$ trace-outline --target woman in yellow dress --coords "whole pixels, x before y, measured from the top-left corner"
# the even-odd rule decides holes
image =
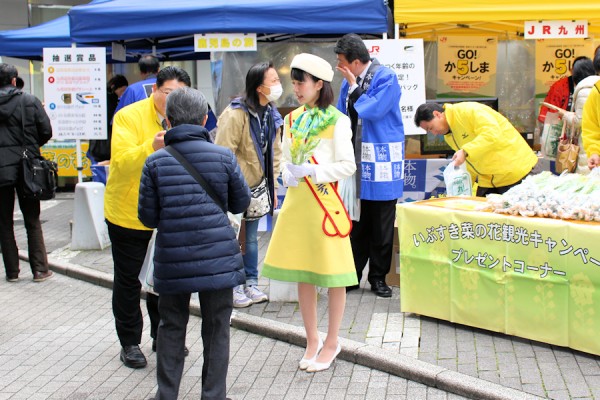
[[[291,64],[291,76],[295,94],[302,106],[286,116],[284,124],[282,171],[283,181],[288,190],[273,233],[262,270],[263,275],[272,279],[298,283],[299,303],[307,338],[307,349],[298,367],[312,373],[328,369],[341,350],[338,340],[338,334],[344,311],[346,298],[346,286],[357,285],[357,280],[349,237],[351,221],[337,190],[337,182],[354,174],[356,170],[350,119],[332,106],[334,98],[331,82],[334,73],[329,63],[317,56],[305,53],[295,56]],[[319,338],[317,326],[317,286],[329,288],[329,323],[327,336],[324,343]],[[292,163],[294,151],[290,151],[292,144],[298,145],[298,138],[318,138],[319,142],[309,160],[299,165]]]

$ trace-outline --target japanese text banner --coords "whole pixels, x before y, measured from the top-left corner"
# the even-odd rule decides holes
[[[593,41],[580,39],[561,39],[559,40],[537,40],[535,50],[536,54],[535,67],[535,73],[536,85],[535,89],[537,97],[544,98],[547,93],[554,82],[565,76],[568,76],[572,68],[573,61],[580,56],[585,56],[593,58]]]
[[[397,205],[397,215],[400,241],[401,307],[403,312],[413,312],[459,323],[576,349],[600,355],[600,343],[597,339],[600,323],[595,313],[600,304],[600,250],[596,250],[600,232],[600,225],[578,223],[538,218],[521,218],[490,213],[449,208],[452,202],[483,204],[474,200],[456,200],[451,198]]]
[[[497,37],[461,36],[440,36],[438,40],[438,85],[437,89],[438,97],[479,97],[483,96],[496,97]]]
[[[370,56],[377,59],[383,65],[391,69],[396,73],[401,90],[400,106],[405,135],[425,134],[424,130],[414,125],[414,115],[418,106],[426,102],[424,56],[424,48],[422,39],[400,39],[398,40],[365,40],[364,42],[369,50]]]

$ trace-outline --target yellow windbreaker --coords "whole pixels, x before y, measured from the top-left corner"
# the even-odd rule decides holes
[[[592,154],[600,154],[600,81],[594,85],[589,95],[583,109],[582,126],[582,137],[584,150],[589,158]]]
[[[521,135],[504,116],[487,106],[476,102],[464,102],[455,104],[444,104],[445,115],[451,131],[444,136],[445,141],[455,150],[464,149],[468,155],[467,159],[467,168],[480,187],[490,188],[495,187],[501,187],[513,184],[524,178],[532,169],[538,161],[537,157]]]
[[[114,116],[111,149],[111,157],[108,180],[106,185],[104,209],[106,219],[114,224],[125,228],[139,230],[150,230],[141,223],[138,218],[138,202],[140,181],[143,167],[147,157],[154,152],[152,145],[155,134],[163,129],[154,104],[152,95],[147,99],[141,100],[122,109]]]

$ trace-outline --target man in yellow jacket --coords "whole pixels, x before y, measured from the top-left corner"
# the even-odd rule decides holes
[[[139,189],[142,171],[146,158],[155,151],[164,147],[166,97],[172,91],[181,87],[191,85],[191,80],[186,71],[176,67],[166,67],[158,73],[151,97],[132,104],[119,111],[114,117],[112,138],[110,171],[106,187],[104,210],[109,236],[111,241],[114,266],[114,278],[112,304],[117,334],[122,347],[120,359],[129,368],[144,368],[148,362],[140,349],[143,321],[140,305],[141,283],[138,279],[153,231],[144,226],[138,219],[138,207]],[[158,296],[147,294],[147,306],[151,324],[151,334],[154,349],[160,317],[158,311]]]
[[[444,135],[444,139],[452,149],[456,151],[453,158],[457,167],[467,161],[467,168],[473,179],[478,182],[477,196],[484,197],[488,194],[495,193],[501,194],[520,182],[529,173],[538,161],[537,157],[522,136],[505,117],[488,106],[475,102],[464,102],[460,103],[440,105],[436,103],[428,103],[420,105],[415,114],[414,121],[417,126],[436,135]]]
[[[583,146],[588,158],[588,166],[590,170],[600,166],[600,80],[593,87],[586,101],[583,109],[582,124],[582,132]]]

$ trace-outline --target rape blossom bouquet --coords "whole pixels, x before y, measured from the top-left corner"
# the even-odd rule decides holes
[[[316,148],[320,144],[320,139],[316,136],[307,134],[303,134],[297,131],[292,133],[290,149],[292,163],[295,165],[302,165],[307,162],[313,154]]]

